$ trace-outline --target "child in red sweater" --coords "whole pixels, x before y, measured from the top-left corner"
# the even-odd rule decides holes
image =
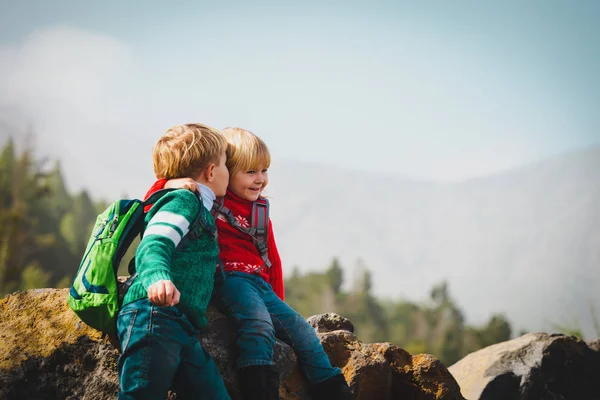
[[[268,182],[268,168],[270,164],[270,153],[264,142],[251,132],[238,128],[227,128],[222,131],[228,142],[227,155],[227,164],[230,174],[229,186],[222,203],[225,210],[230,210],[238,227],[232,225],[222,213],[224,208],[214,208],[217,213],[216,220],[220,250],[219,256],[224,268],[225,278],[216,281],[212,298],[219,308],[231,318],[237,328],[236,343],[240,352],[236,363],[239,372],[240,384],[244,399],[279,399],[279,372],[273,369],[273,348],[276,337],[288,344],[294,349],[301,367],[312,387],[314,399],[352,399],[352,395],[340,369],[332,366],[313,328],[294,310],[284,302],[284,288],[280,258],[276,246],[271,223],[268,224],[268,261],[262,257],[251,235],[239,227],[249,227],[253,203],[259,199]],[[187,187],[195,190],[195,183],[185,179],[168,181],[167,187]],[[147,196],[165,186],[166,180],[158,180],[150,190]]]

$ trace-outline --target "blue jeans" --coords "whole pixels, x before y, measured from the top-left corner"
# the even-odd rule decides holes
[[[117,321],[117,330],[122,352],[118,362],[118,372],[120,383],[119,399],[151,399],[164,400],[170,388],[176,391],[179,399],[230,399],[219,371],[211,357],[202,347],[197,337],[198,330],[193,327],[185,315],[176,307],[160,307],[152,305],[148,299],[142,299],[126,305],[120,310]]]
[[[308,324],[305,319],[276,295],[269,284],[260,277],[251,274],[238,272],[228,272],[224,280],[217,278],[213,294],[213,300],[220,310],[230,316],[236,326],[236,343],[240,354],[235,364],[238,369],[252,365],[273,365],[274,342],[276,337],[291,346],[297,356],[301,368],[311,384],[315,385],[341,373],[341,369],[332,367],[331,363],[320,342],[313,327]]]

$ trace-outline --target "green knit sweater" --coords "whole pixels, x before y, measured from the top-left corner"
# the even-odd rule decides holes
[[[178,306],[196,328],[201,328],[207,325],[206,311],[213,289],[215,268],[219,250],[216,237],[202,229],[199,223],[197,227],[190,226],[200,211],[207,226],[214,227],[214,220],[209,212],[192,192],[185,190],[176,190],[166,194],[151,207],[145,218],[145,232],[136,253],[136,269],[138,276],[124,297],[123,305],[147,297],[147,287],[160,280],[171,280],[181,293],[180,301]],[[191,227],[200,237],[194,240],[188,234]]]

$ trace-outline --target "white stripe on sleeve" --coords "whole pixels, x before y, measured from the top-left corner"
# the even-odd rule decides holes
[[[157,235],[169,238],[173,242],[175,247],[177,247],[182,238],[181,234],[174,228],[167,225],[162,225],[156,224],[154,225],[149,225],[144,232],[144,237],[151,235]]]
[[[159,223],[165,223],[173,225],[179,228],[184,236],[188,233],[190,224],[186,218],[178,214],[173,213],[168,211],[158,211],[152,218],[148,224],[148,228],[154,224]]]

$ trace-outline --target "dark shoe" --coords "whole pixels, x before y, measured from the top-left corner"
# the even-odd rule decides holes
[[[344,376],[342,374],[338,374],[314,386],[311,391],[314,399],[317,400],[353,400],[354,396],[345,380]]]
[[[243,400],[279,400],[279,373],[275,368],[271,366],[256,365],[242,368],[238,372],[240,389]]]

